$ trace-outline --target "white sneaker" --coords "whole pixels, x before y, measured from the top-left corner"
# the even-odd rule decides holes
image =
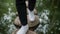
[[[30,11],[28,8],[28,16],[30,20],[30,21],[34,21],[35,19],[34,11]]]
[[[24,25],[26,26],[23,26],[18,30],[16,34],[26,34],[26,32],[27,32],[29,28],[28,25]]]

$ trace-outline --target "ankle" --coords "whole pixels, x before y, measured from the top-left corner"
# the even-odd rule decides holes
[[[28,27],[29,28],[28,24],[24,25],[21,26],[23,27]]]

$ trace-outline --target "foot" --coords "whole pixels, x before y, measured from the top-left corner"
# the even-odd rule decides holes
[[[32,11],[28,10],[28,16],[30,21],[34,21],[35,19],[34,11]]]
[[[27,32],[29,28],[28,25],[24,25],[26,26],[23,26],[18,30],[16,34],[26,34],[26,32]]]

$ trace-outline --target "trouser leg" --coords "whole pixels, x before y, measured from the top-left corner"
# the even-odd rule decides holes
[[[28,7],[31,12],[32,10],[33,12],[36,2],[36,0],[28,0],[28,4],[29,2]]]
[[[26,7],[25,0],[16,0],[16,7],[18,12],[19,18],[21,22],[22,25],[26,25],[27,23],[27,12]]]

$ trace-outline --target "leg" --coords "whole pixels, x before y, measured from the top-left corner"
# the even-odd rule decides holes
[[[18,13],[20,20],[22,23],[22,25],[26,25],[27,23],[27,12],[25,2],[25,0],[16,0],[16,6]]]
[[[36,2],[36,0],[28,0],[28,8],[29,8],[28,12],[30,20],[33,21],[35,20],[34,11],[35,6]]]
[[[21,22],[22,26],[16,34],[25,34],[26,33],[28,29],[27,20],[27,12],[25,2],[25,0],[16,0],[16,7],[18,12],[19,18]]]
[[[36,0],[28,0],[29,4],[28,5],[29,10],[32,11],[34,10],[36,2]]]

